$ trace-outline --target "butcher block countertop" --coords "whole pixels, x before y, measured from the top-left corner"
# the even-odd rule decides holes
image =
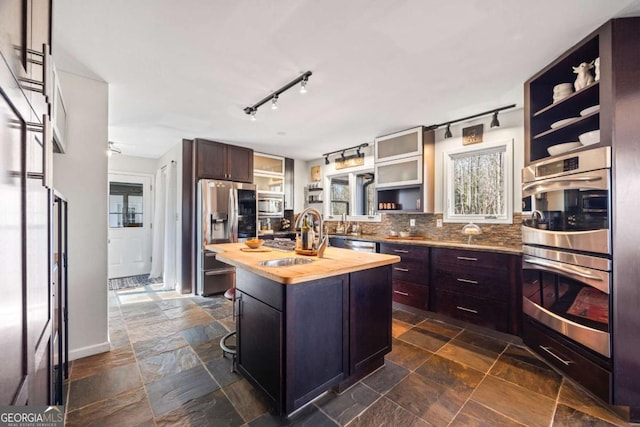
[[[247,247],[242,243],[227,243],[206,245],[205,249],[217,253],[216,258],[221,261],[285,285],[300,283],[368,269],[392,264],[400,261],[400,257],[395,255],[360,252],[347,249],[328,247],[324,253],[324,258],[312,257],[299,255],[294,252],[288,252],[277,250],[266,252],[246,252],[239,249]],[[311,258],[314,262],[284,267],[264,267],[257,264],[261,261],[291,257],[298,258]]]

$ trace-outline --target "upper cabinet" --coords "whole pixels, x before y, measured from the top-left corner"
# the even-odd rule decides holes
[[[258,153],[254,153],[254,173],[283,176],[285,172],[285,158],[283,157],[266,154]]]
[[[197,178],[219,179],[240,182],[253,183],[253,150],[247,148],[230,145],[208,140],[194,139],[195,147],[196,174]]]
[[[638,46],[638,18],[624,18],[610,21],[591,34],[531,78],[525,84],[525,165],[544,158],[572,151],[576,151],[614,144],[615,122],[622,106],[619,101],[635,87],[637,94]],[[570,145],[558,145],[575,141],[574,148]],[[590,131],[590,140],[585,138]]]
[[[384,162],[408,157],[421,156],[423,152],[423,128],[419,127],[375,138],[375,163]]]
[[[434,200],[434,153],[435,147],[433,130],[427,131],[423,126],[376,138],[375,143],[375,186],[377,198],[376,207],[379,212],[433,212]]]

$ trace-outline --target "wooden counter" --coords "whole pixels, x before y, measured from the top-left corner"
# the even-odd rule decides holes
[[[206,245],[204,249],[216,252],[216,258],[221,261],[279,283],[289,285],[359,271],[392,264],[400,261],[400,256],[393,255],[370,253],[330,247],[326,249],[323,258],[302,256],[295,253],[275,249],[268,252],[246,252],[239,249],[247,247],[242,243],[225,243],[225,244]],[[291,257],[306,258],[314,259],[312,263],[281,267],[264,267],[259,265],[260,261],[285,258]]]

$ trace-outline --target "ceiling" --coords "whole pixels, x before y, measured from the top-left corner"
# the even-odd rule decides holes
[[[58,68],[105,81],[109,83],[109,139],[127,155],[157,158],[185,138],[202,137],[253,148],[257,151],[307,160],[321,157],[322,153],[373,141],[373,137],[416,126],[440,123],[512,103],[522,107],[523,81],[611,17],[640,15],[640,0],[549,0],[527,1],[499,0],[270,0],[213,1],[209,0],[54,0],[53,52]],[[242,111],[308,70],[313,72],[304,96],[295,87],[280,96],[278,111],[266,104],[258,110],[255,123]]]

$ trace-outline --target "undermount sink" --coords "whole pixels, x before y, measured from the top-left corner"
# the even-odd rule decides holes
[[[285,258],[277,259],[262,261],[258,263],[260,266],[269,267],[284,267],[296,265],[301,264],[306,264],[311,263],[314,259],[306,258],[295,258],[291,257],[289,258]]]

